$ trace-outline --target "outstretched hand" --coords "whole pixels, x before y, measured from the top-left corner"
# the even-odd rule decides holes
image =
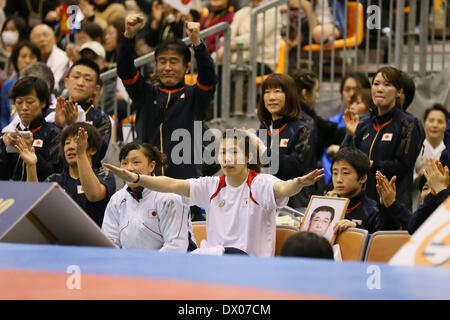
[[[117,167],[113,165],[106,163],[104,163],[103,166],[111,171],[112,173],[120,178],[126,182],[132,182],[137,180],[138,176],[137,174],[125,169]]]
[[[320,169],[316,169],[308,174],[301,177],[295,178],[296,183],[300,185],[302,187],[310,186],[324,177],[324,169],[322,168]]]

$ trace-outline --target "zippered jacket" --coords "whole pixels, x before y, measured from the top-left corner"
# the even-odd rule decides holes
[[[117,66],[118,75],[122,80],[129,95],[133,101],[132,112],[136,112],[136,127],[138,140],[149,143],[158,148],[167,155],[169,167],[162,174],[170,177],[182,179],[199,177],[201,173],[201,164],[194,164],[194,147],[197,152],[202,152],[201,137],[194,142],[194,121],[204,119],[206,110],[212,101],[217,80],[214,64],[206,47],[203,43],[194,49],[198,72],[197,84],[193,85],[186,85],[184,80],[172,87],[168,87],[161,84],[155,85],[146,81],[134,65],[133,56],[135,44],[135,39],[122,38],[120,45]],[[184,137],[188,132],[190,136],[190,150],[183,150],[180,142],[187,142]],[[176,145],[176,154],[182,161],[173,163],[172,151]],[[179,128],[174,137],[176,141],[172,141],[172,134]]]
[[[414,165],[425,137],[422,127],[416,118],[395,107],[387,113],[379,116],[376,109],[372,112],[372,117],[363,122],[358,124],[355,135],[353,139],[353,145],[368,155],[369,160],[373,161],[366,185],[366,194],[375,201],[379,202],[379,197],[376,187],[376,181],[375,174],[378,170],[390,180],[393,176],[397,176],[396,185],[396,200],[403,204],[410,209],[412,205],[413,175]],[[350,139],[343,142],[343,146],[348,146],[352,144]]]

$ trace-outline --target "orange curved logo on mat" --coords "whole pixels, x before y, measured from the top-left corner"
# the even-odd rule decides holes
[[[450,221],[449,221],[440,226],[425,239],[419,246],[416,252],[415,257],[415,265],[434,266],[439,266],[450,267]],[[439,254],[440,258],[436,258]]]
[[[190,4],[188,3],[192,0],[181,0],[181,3],[184,5]]]

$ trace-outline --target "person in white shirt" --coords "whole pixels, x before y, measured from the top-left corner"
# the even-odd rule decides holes
[[[417,180],[423,175],[424,161],[428,158],[439,160],[442,152],[445,148],[445,145],[443,141],[446,127],[448,119],[450,119],[450,114],[441,104],[436,104],[426,110],[424,114],[424,126],[426,138],[423,143],[422,150],[416,161],[414,173],[414,179]]]
[[[227,130],[220,143],[218,151],[218,159],[224,174],[219,176],[183,180],[160,176],[139,175],[124,168],[119,168],[109,164],[103,164],[115,174],[127,182],[131,181],[144,187],[160,192],[169,192],[181,195],[186,204],[200,206],[206,210],[206,226],[207,238],[206,242],[202,242],[201,247],[214,248],[220,247],[237,249],[253,256],[273,256],[275,251],[276,229],[276,209],[286,205],[289,197],[295,195],[305,186],[311,185],[323,177],[323,169],[315,170],[304,176],[285,181],[280,180],[272,175],[258,173],[261,165],[258,159],[257,147],[250,144],[250,137],[244,132],[236,129],[231,133]]]
[[[151,250],[184,252],[196,249],[195,240],[192,235],[192,228],[189,213],[189,208],[183,204],[181,197],[175,194],[162,193],[141,187],[139,184],[128,181],[124,187],[113,195],[106,208],[102,228],[103,233],[120,248],[150,249]],[[150,175],[160,172],[162,167],[166,166],[166,156],[155,147],[147,143],[133,142],[122,147],[119,156],[120,164],[122,169],[134,175]]]
[[[39,24],[33,28],[30,34],[30,38],[33,44],[34,44],[40,49],[42,61],[44,61],[51,69],[54,74],[55,82],[55,88],[58,93],[60,89],[60,85],[68,71],[70,66],[70,61],[65,52],[56,46],[56,39],[54,31],[46,24]]]
[[[434,104],[433,106],[425,110],[424,117],[424,129],[426,138],[423,143],[422,149],[417,158],[414,169],[414,181],[416,186],[419,186],[423,176],[425,159],[430,158],[439,160],[443,151],[446,147],[443,141],[446,127],[450,115],[446,108],[439,104]],[[418,202],[421,189],[415,188],[413,191],[414,205],[414,209],[418,207],[419,203]]]

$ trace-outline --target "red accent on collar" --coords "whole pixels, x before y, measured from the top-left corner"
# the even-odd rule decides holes
[[[386,126],[392,122],[392,119],[389,120],[389,121],[385,123],[378,126],[374,124],[373,125],[374,129],[377,131],[379,131]]]
[[[285,124],[280,128],[278,129],[273,129],[275,130],[279,130],[275,133],[277,134],[272,134],[269,129],[268,132],[269,136],[273,136],[271,135],[275,136],[282,132],[286,127],[288,123],[287,123]]]
[[[219,192],[222,188],[226,187],[225,174],[221,175],[219,179],[219,183],[218,187],[216,191],[210,198],[210,200],[211,200],[216,197]]]
[[[259,173],[253,170],[249,170],[249,172],[247,180],[247,184],[250,190],[250,198],[255,204],[259,205],[258,203],[253,197],[251,190],[251,184],[254,179]],[[210,198],[210,200],[214,199],[220,191],[222,189],[226,187],[225,174],[222,174],[219,179],[219,183],[218,187],[216,191]]]
[[[247,184],[249,188],[250,192],[250,198],[255,204],[259,205],[257,201],[253,198],[251,190],[251,184],[254,179],[259,173],[253,170],[249,170],[248,178],[247,180]]]
[[[43,127],[41,126],[38,127],[34,129],[32,129],[29,131],[33,134],[38,131]]]
[[[138,79],[140,74],[139,71],[138,71],[134,77],[130,79],[128,79],[122,80],[123,83],[129,85],[131,85],[135,83]]]
[[[182,87],[178,89],[167,89],[159,88],[160,91],[167,93],[176,93],[181,91],[184,90],[185,87]]]
[[[362,202],[358,202],[356,205],[351,208],[347,209],[345,215],[349,214],[350,213],[358,207],[361,203]]]

